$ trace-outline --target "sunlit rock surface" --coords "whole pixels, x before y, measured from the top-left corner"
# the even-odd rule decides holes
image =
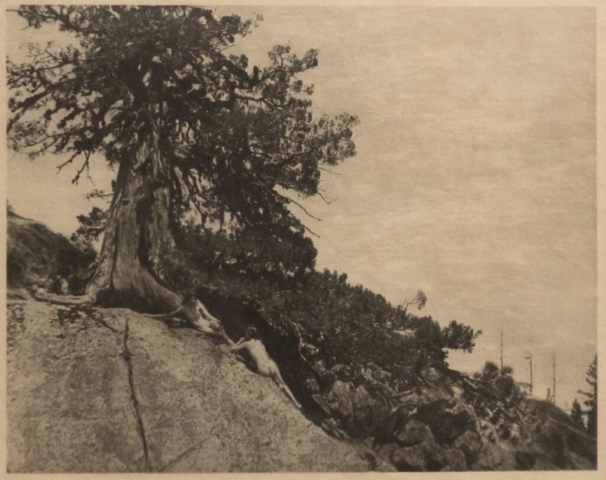
[[[370,466],[354,446],[332,438],[298,411],[272,381],[251,372],[222,346],[189,329],[170,329],[163,323],[128,310],[54,306],[28,299],[11,298],[9,302],[8,329],[8,468],[10,472],[118,472],[141,471],[197,472],[308,471],[365,471]]]

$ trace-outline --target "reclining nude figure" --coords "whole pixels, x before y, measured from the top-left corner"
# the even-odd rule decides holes
[[[202,302],[196,298],[194,294],[187,294],[184,298],[181,306],[171,313],[150,315],[150,317],[160,319],[166,319],[172,317],[177,317],[183,319],[193,328],[207,335],[223,339],[229,345],[234,345],[234,343],[227,335],[220,321],[211,315],[204,306]]]
[[[235,345],[230,348],[230,352],[234,352],[242,350],[247,350],[249,354],[256,366],[256,373],[271,378],[293,403],[301,410],[301,405],[296,399],[288,387],[284,382],[279,371],[277,364],[271,359],[262,342],[258,339],[258,335],[255,328],[251,327],[247,329],[245,338],[239,340]]]

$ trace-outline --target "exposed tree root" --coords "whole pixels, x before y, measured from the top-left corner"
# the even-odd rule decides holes
[[[42,289],[38,289],[33,295],[35,299],[52,303],[63,305],[94,305],[97,301],[97,295],[92,295],[88,294],[82,295],[61,295],[51,294]]]

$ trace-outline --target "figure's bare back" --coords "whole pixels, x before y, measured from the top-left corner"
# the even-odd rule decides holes
[[[207,318],[200,310],[199,305],[199,301],[195,302],[191,302],[183,304],[178,311],[179,312],[179,316],[195,328],[204,333],[215,334],[218,329],[213,327],[211,324],[211,320]]]
[[[245,342],[247,350],[257,366],[257,373],[266,376],[274,376],[277,367],[270,357],[261,341],[255,339]]]

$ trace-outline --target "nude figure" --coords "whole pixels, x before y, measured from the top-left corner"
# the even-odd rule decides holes
[[[262,342],[258,339],[258,335],[255,329],[251,327],[247,330],[245,339],[240,339],[237,344],[230,348],[230,352],[234,352],[246,349],[256,365],[257,373],[263,376],[270,377],[285,393],[290,400],[301,410],[301,406],[281,377],[278,367],[275,362],[271,359]]]
[[[174,311],[166,314],[149,315],[153,318],[164,319],[172,317],[177,317],[183,319],[193,328],[205,334],[223,339],[229,345],[234,345],[233,341],[228,337],[223,328],[221,322],[210,314],[201,302],[193,295],[188,295],[184,297],[182,305]]]

